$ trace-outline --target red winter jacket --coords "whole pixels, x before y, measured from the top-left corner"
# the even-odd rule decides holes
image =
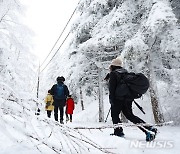
[[[75,108],[74,104],[74,100],[72,98],[68,98],[66,102],[66,114],[73,114],[74,106]]]

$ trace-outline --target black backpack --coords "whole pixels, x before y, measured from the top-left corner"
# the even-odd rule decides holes
[[[115,94],[117,99],[119,98],[120,99],[125,98],[134,100],[133,99],[141,98],[142,94],[146,93],[149,87],[149,81],[147,77],[144,74],[140,73],[136,73],[130,72],[120,73],[117,71],[115,71],[117,75],[118,85],[117,85]]]

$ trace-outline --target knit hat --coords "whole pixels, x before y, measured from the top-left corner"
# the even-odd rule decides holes
[[[122,62],[120,58],[120,57],[115,58],[117,59],[113,59],[110,65],[110,66],[114,65],[112,66],[122,66]]]
[[[64,82],[65,80],[65,79],[62,75],[61,77],[57,77],[57,81],[59,82],[60,81]]]

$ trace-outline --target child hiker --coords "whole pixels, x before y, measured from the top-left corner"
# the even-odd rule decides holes
[[[45,109],[47,111],[47,115],[49,119],[51,117],[51,113],[53,109],[54,111],[53,100],[53,96],[51,94],[51,90],[48,90],[48,93],[45,99],[45,104],[46,102]]]
[[[69,117],[70,118],[70,122],[72,122],[72,117],[73,111],[75,107],[73,98],[72,98],[70,94],[67,98],[66,105],[66,122],[69,121]]]

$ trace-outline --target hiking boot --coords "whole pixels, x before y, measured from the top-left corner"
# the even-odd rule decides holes
[[[118,133],[115,133],[113,134],[119,137],[124,137],[126,135],[122,132]]]
[[[69,120],[69,116],[67,114],[66,116],[66,120],[68,121]]]
[[[150,127],[150,131],[154,132],[155,136],[157,133],[157,129],[152,127],[151,129]]]
[[[155,134],[150,134],[152,133],[148,132],[146,134],[146,141],[149,142],[154,140],[155,138]]]
[[[121,137],[124,137],[125,133],[124,135],[122,127],[120,130],[119,128],[114,130],[114,135]]]
[[[63,120],[60,120],[60,123],[63,124],[64,124]]]

